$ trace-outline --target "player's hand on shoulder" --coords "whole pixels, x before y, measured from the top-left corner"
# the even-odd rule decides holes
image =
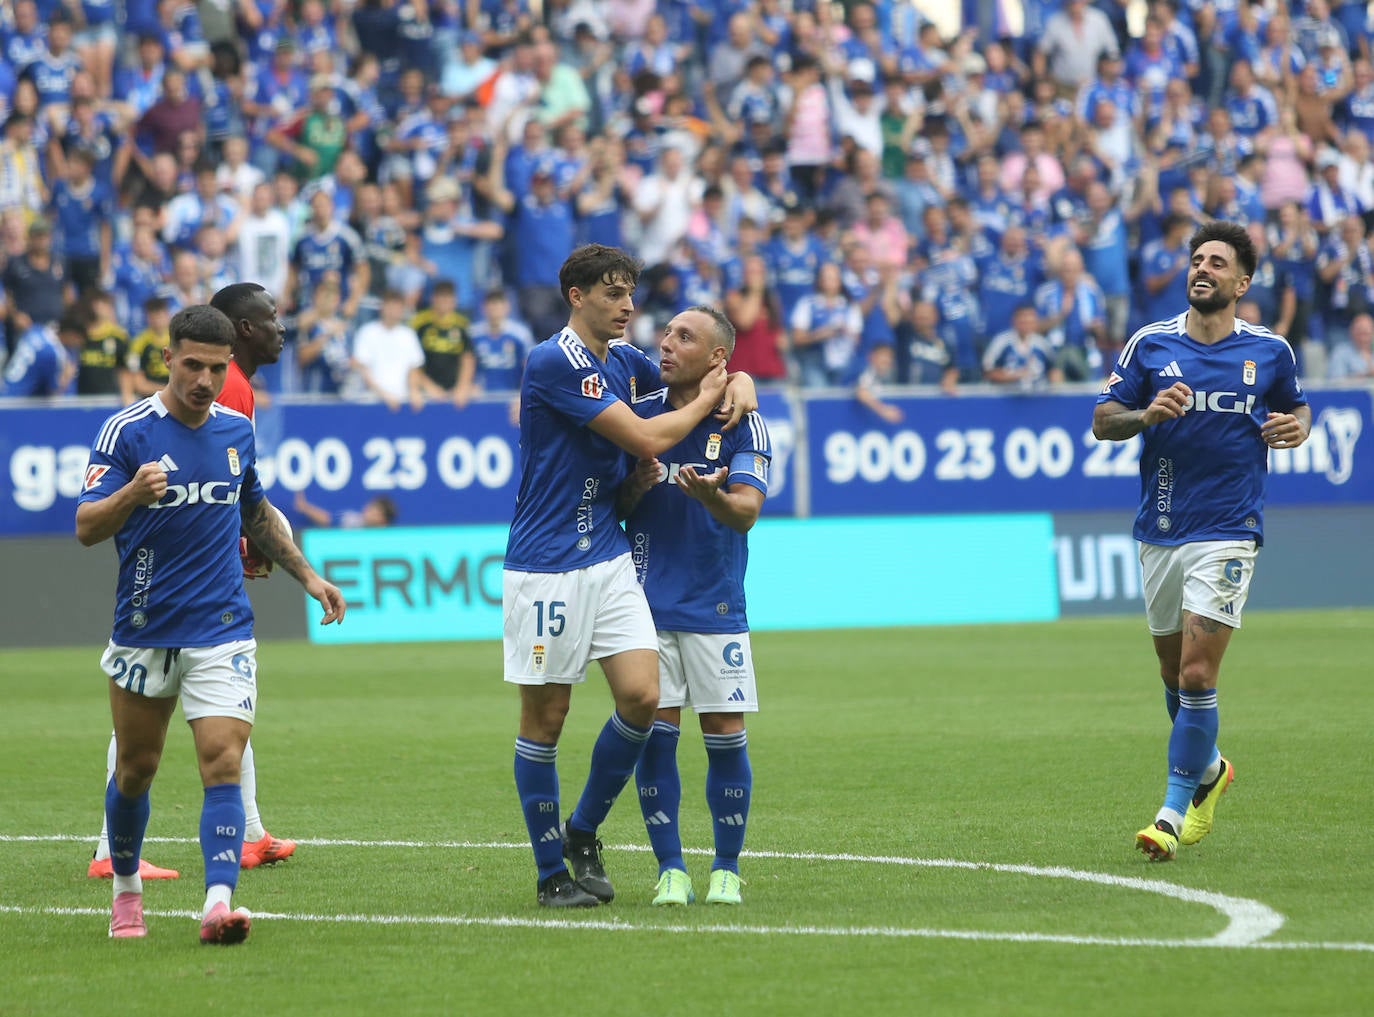
[[[722,403],[715,415],[722,422],[722,429],[727,431],[733,428],[749,413],[758,409],[757,390],[751,377],[741,372],[731,376],[727,374],[725,391]]]
[[[700,384],[700,389],[702,396],[708,398],[716,408],[714,413],[718,416],[729,411],[731,401],[728,397],[727,389],[728,377],[723,365],[710,370],[702,380]]]
[[[1152,426],[1166,420],[1181,418],[1186,411],[1186,406],[1192,395],[1192,390],[1183,382],[1176,382],[1167,388],[1160,391],[1143,413],[1142,422],[1145,426]]]
[[[150,462],[141,465],[129,482],[128,487],[138,504],[148,506],[157,503],[166,493],[168,485],[167,474],[163,466],[157,462]]]

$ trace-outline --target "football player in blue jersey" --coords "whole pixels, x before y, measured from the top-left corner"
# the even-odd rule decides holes
[[[346,606],[339,590],[319,577],[298,551],[263,492],[257,473],[254,431],[248,417],[215,402],[228,371],[234,327],[223,313],[207,305],[192,305],[174,316],[164,357],[170,375],[162,390],[108,418],[94,442],[76,514],[76,536],[87,547],[113,537],[120,560],[113,633],[100,663],[107,676],[118,751],[115,775],[106,788],[106,813],[114,866],[111,937],[130,938],[145,936],[139,856],[150,813],[149,794],[178,696],[193,734],[204,794],[199,833],[208,886],[199,934],[203,943],[233,945],[249,935],[249,913],[229,908],[239,870],[245,818],[240,786],[240,763],[255,714],[257,695],[253,614],[244,589],[238,538],[241,524],[261,551],[296,578],[324,608],[324,623],[341,620]]]
[[[1142,328],[1127,342],[1097,402],[1092,431],[1099,440],[1122,441],[1143,436],[1140,464],[1142,501],[1133,527],[1140,549],[1147,615],[1172,724],[1165,798],[1153,824],[1136,834],[1136,845],[1151,861],[1170,861],[1181,844],[1195,844],[1211,830],[1217,801],[1235,777],[1232,765],[1218,750],[1217,680],[1223,654],[1240,622],[1262,533],[1268,450],[1300,446],[1310,434],[1311,412],[1298,380],[1293,349],[1284,337],[1236,318],[1237,301],[1246,294],[1258,257],[1246,229],[1230,222],[1208,222],[1190,238],[1186,313]]]
[[[653,729],[636,772],[642,814],[660,868],[654,906],[686,905],[695,898],[684,860],[678,817],[682,791],[676,757],[683,706],[697,712],[707,754],[706,797],[712,820],[715,852],[706,903],[740,904],[739,862],[753,787],[743,714],[757,712],[757,697],[745,606],[744,581],[748,552],[746,535],[757,520],[767,491],[771,447],[766,426],[758,413],[749,413],[741,427],[725,433],[710,418],[698,424],[683,441],[653,460],[643,460],[623,487],[621,501],[636,574],[643,584],[658,633],[660,702]],[[724,313],[700,304],[678,314],[667,324],[661,343],[661,376],[667,388],[636,404],[636,413],[651,418],[691,404],[703,378],[730,358],[736,331]]]
[[[644,420],[630,408],[635,399],[661,387],[656,367],[624,338],[640,267],[624,250],[587,244],[568,255],[560,270],[560,290],[571,311],[567,327],[530,352],[520,390],[521,476],[505,560],[503,587],[505,680],[521,687],[521,710],[514,765],[515,781],[538,869],[537,900],[547,907],[589,907],[614,898],[595,833],[638,763],[659,703],[657,640],[648,605],[631,565],[629,544],[615,514],[616,495],[635,458],[652,458],[674,447],[723,400],[739,414],[757,407],[752,388],[735,398],[722,365],[703,378],[698,396],[683,408]],[[582,682],[590,660],[599,660],[616,706],[593,748],[589,776],[578,804],[560,830],[557,745],[570,702],[571,686]]]

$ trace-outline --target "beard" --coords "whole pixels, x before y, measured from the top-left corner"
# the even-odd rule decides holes
[[[1222,310],[1232,303],[1232,298],[1222,293],[1215,285],[1204,295],[1195,295],[1190,285],[1188,299],[1190,306],[1202,313],[1213,313]]]

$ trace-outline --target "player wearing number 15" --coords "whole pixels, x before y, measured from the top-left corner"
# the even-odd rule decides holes
[[[588,244],[569,255],[560,269],[561,293],[571,309],[567,327],[532,350],[521,384],[521,477],[505,560],[503,592],[505,680],[520,687],[521,710],[514,765],[515,781],[538,870],[537,900],[546,907],[588,907],[612,900],[614,892],[602,865],[597,830],[632,773],[649,736],[659,698],[657,638],[650,610],[631,563],[629,543],[614,514],[617,489],[629,471],[629,457],[651,458],[673,447],[713,410],[726,391],[726,369],[719,365],[702,380],[700,393],[683,408],[644,420],[629,407],[635,396],[659,389],[657,371],[645,356],[623,340],[640,268],[623,250]],[[614,711],[594,745],[587,782],[576,808],[562,828],[556,765],[557,746],[570,701],[571,686],[583,681],[589,660],[598,660],[614,697]]]
[[[1092,429],[1100,440],[1123,441],[1141,433],[1141,505],[1133,528],[1140,550],[1147,615],[1172,724],[1165,797],[1153,823],[1135,834],[1137,847],[1153,861],[1172,860],[1180,844],[1194,844],[1211,830],[1217,802],[1233,779],[1234,769],[1218,750],[1217,684],[1221,660],[1241,618],[1262,533],[1268,449],[1297,447],[1309,437],[1312,416],[1297,378],[1294,353],[1285,338],[1237,319],[1235,311],[1257,265],[1256,251],[1246,229],[1231,223],[1210,221],[1190,238],[1186,313],[1144,327],[1127,342],[1099,398]]]
[[[228,907],[237,879],[245,818],[240,786],[240,761],[253,723],[258,697],[252,611],[244,590],[238,538],[241,522],[261,551],[296,578],[324,606],[324,622],[342,619],[345,604],[339,590],[319,577],[296,549],[265,496],[257,475],[253,427],[247,416],[215,403],[226,377],[235,329],[223,312],[207,305],[192,305],[174,316],[164,357],[169,379],[160,391],[109,418],[96,436],[76,514],[76,537],[88,547],[113,537],[120,560],[113,633],[100,665],[107,675],[117,748],[115,772],[104,795],[115,883],[110,935],[122,939],[146,935],[138,861],[150,813],[149,794],[178,695],[192,731],[204,792],[199,831],[208,887],[199,935],[203,943],[240,943],[250,931],[248,913]]]

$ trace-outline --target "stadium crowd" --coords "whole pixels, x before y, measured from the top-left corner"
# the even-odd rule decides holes
[[[380,398],[392,406],[516,389],[527,350],[566,321],[557,270],[573,246],[592,241],[627,247],[644,262],[633,340],[651,351],[666,320],[691,304],[721,305],[739,330],[732,369],[803,386],[992,383],[1015,389],[1100,378],[1134,328],[1181,312],[1189,235],[1216,217],[1248,226],[1262,257],[1239,314],[1290,338],[1308,379],[1374,377],[1374,159],[1374,24],[1363,0],[963,0],[963,29],[951,38],[900,0],[544,0],[183,0],[15,0],[0,7],[0,305],[6,324],[4,394],[119,393],[126,401],[160,387],[170,315],[237,280],[259,281],[275,294],[290,326],[286,355],[265,381],[278,390]]]

